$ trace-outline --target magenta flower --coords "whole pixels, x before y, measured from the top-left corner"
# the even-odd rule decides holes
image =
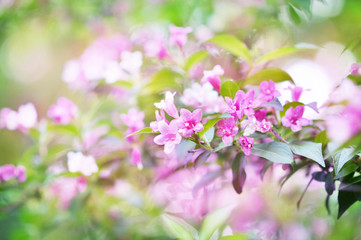
[[[94,158],[95,157],[90,156],[86,156],[84,155],[80,152],[69,152],[67,155],[68,161],[67,159],[68,168],[70,172],[80,172],[85,175],[89,176],[98,171],[98,167]]]
[[[159,135],[154,138],[154,142],[158,145],[164,145],[164,151],[167,155],[168,154],[172,153],[176,145],[180,143],[182,138],[178,131],[177,124],[177,122],[178,121],[174,120],[169,123],[169,125],[164,121],[159,122],[158,124],[160,135]]]
[[[270,131],[272,127],[272,123],[268,121],[266,121],[266,119],[261,120],[263,121],[257,121],[256,124],[256,130],[261,132],[264,133],[268,132]]]
[[[251,150],[253,146],[254,140],[254,139],[249,137],[243,136],[242,136],[239,138],[239,142],[242,148],[242,150],[247,156],[251,154]]]
[[[302,117],[304,112],[304,106],[298,106],[294,108],[292,107],[287,110],[284,117],[282,119],[282,124],[286,127],[290,127],[293,132],[296,132],[301,130],[302,128],[302,126],[306,126],[310,124],[310,120],[307,119]]]
[[[189,137],[194,133],[199,132],[203,130],[203,125],[200,123],[202,119],[202,111],[201,109],[197,109],[193,111],[193,113],[186,109],[181,109],[180,112],[180,118],[177,120],[178,124],[179,131],[185,138]]]
[[[182,48],[186,43],[188,39],[187,34],[191,33],[193,31],[191,27],[184,27],[186,28],[179,27],[172,25],[169,26],[170,36],[170,40],[169,38],[170,45],[176,45],[180,47],[178,48]]]
[[[256,110],[254,114],[255,118],[259,121],[261,121],[266,118],[267,114],[267,110],[265,109],[260,109]]]
[[[220,65],[216,65],[212,70],[203,72],[203,79],[202,77],[201,82],[202,86],[205,82],[208,82],[213,86],[215,90],[220,91],[221,82],[220,75],[221,77],[224,73],[224,71]]]
[[[174,118],[178,118],[179,116],[178,110],[177,109],[174,103],[174,95],[177,93],[172,93],[168,91],[165,94],[165,99],[158,103],[154,103],[154,104],[157,108],[165,111],[168,115],[173,117]]]
[[[236,120],[233,118],[226,118],[228,119],[223,119],[218,122],[217,124],[218,130],[216,131],[216,135],[220,137],[222,137],[222,141],[227,145],[230,145],[233,141],[233,136],[235,136],[238,132],[238,128],[236,125]]]
[[[361,75],[361,70],[360,72],[361,67],[361,64],[359,63],[353,63],[350,68],[350,74],[353,75]]]
[[[243,99],[244,95],[245,95],[243,91],[239,90],[236,94],[233,100],[231,98],[227,97],[225,97],[225,100],[228,105],[228,107],[226,111],[232,115],[236,120],[238,119],[242,119],[243,115],[243,110],[241,107],[241,102]]]
[[[281,96],[281,95],[275,88],[275,84],[272,80],[268,81],[270,82],[264,81],[260,84],[260,92],[258,96],[260,99],[266,102],[269,102],[275,98]]]
[[[241,92],[241,96],[242,95],[240,104],[244,114],[248,116],[253,116],[255,112],[254,113],[254,108],[259,107],[261,104],[260,100],[254,99],[255,93],[253,89],[249,91],[244,95]]]
[[[65,125],[71,122],[74,118],[77,112],[77,107],[73,102],[68,99],[64,97],[60,97],[55,105],[50,106],[48,113],[48,116],[53,119],[54,123]]]
[[[26,180],[25,168],[22,166],[17,166],[17,167],[11,164],[5,164],[7,165],[0,166],[0,182],[8,181],[9,180],[13,178],[19,179],[18,180],[18,181],[23,182]]]
[[[138,147],[134,147],[131,154],[131,164],[134,166],[138,166],[139,170],[140,169],[143,167],[142,162],[142,158],[140,149]]]
[[[288,90],[292,91],[291,92],[292,97],[292,101],[296,102],[299,101],[300,98],[303,91],[303,88],[301,87],[294,86],[292,87],[288,87]]]

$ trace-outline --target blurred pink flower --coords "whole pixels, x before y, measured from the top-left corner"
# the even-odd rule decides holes
[[[238,127],[236,126],[236,122],[234,118],[226,118],[228,119],[223,119],[218,122],[217,124],[218,130],[216,131],[216,135],[220,137],[222,137],[222,141],[227,145],[231,144],[233,141],[233,136],[235,136],[238,132]]]
[[[182,138],[178,131],[177,124],[177,122],[178,121],[174,120],[169,123],[169,125],[164,121],[159,122],[158,124],[160,135],[158,135],[154,138],[154,142],[158,145],[164,145],[164,151],[167,155],[168,154],[172,153],[176,145],[180,143]]]
[[[72,199],[73,199],[79,194],[85,191],[87,187],[87,182],[85,178],[83,177],[74,178],[68,177],[58,177],[60,178],[56,178],[51,182],[50,187],[50,189],[53,194],[59,198],[59,203],[61,208],[65,209],[69,207],[70,204]]]
[[[71,172],[80,172],[85,175],[88,176],[92,175],[92,174],[97,172],[99,170],[95,160],[94,157],[90,156],[86,156],[84,155],[80,152],[70,152],[67,154],[67,158],[68,170]]]
[[[133,52],[125,51],[121,53],[121,58],[120,67],[126,72],[131,75],[135,75],[139,73],[140,69],[143,64],[143,57],[141,52],[139,51]]]
[[[152,121],[150,124],[150,128],[152,128],[152,131],[155,132],[159,131],[158,128],[158,123],[161,121],[165,121],[168,125],[169,123],[170,122],[166,120],[164,111],[162,110],[160,110],[160,115],[158,110],[155,111],[156,121]]]
[[[177,119],[179,131],[185,138],[192,136],[193,133],[199,132],[203,130],[203,125],[201,124],[202,116],[202,111],[201,109],[197,109],[193,111],[193,113],[186,109],[181,109],[180,112],[180,118]]]
[[[54,123],[65,125],[71,122],[74,118],[77,112],[77,107],[73,102],[68,99],[64,97],[60,97],[57,101],[57,103],[53,105],[51,105],[48,111],[48,116],[53,119]]]
[[[239,141],[239,142],[241,146],[243,151],[247,156],[251,154],[251,150],[253,146],[254,140],[254,139],[249,137],[243,136],[241,136],[238,141]]]
[[[176,93],[177,92],[172,93],[168,91],[166,92],[165,93],[165,99],[158,103],[154,103],[154,104],[158,109],[163,110],[170,116],[171,116],[174,118],[178,118],[179,116],[178,110],[177,109],[174,103],[174,97]]]
[[[37,123],[37,113],[35,107],[32,103],[26,103],[28,104],[21,105],[18,110],[17,112],[7,108],[2,109],[0,113],[0,127],[2,128],[6,128],[10,130],[14,130],[17,129],[23,132],[25,132],[30,128],[34,128]]]
[[[144,45],[143,45],[145,53],[147,57],[158,57],[159,59],[163,59],[169,56],[163,39],[151,39],[153,40],[146,41]]]
[[[202,86],[198,83],[193,83],[191,88],[188,88],[184,90],[183,94],[180,99],[186,106],[190,106],[196,108],[200,108],[206,113],[222,113],[226,111],[227,105],[224,100],[222,96],[219,96],[218,92],[214,90],[210,83],[206,82]]]
[[[134,108],[130,108],[127,114],[121,114],[120,117],[124,124],[128,126],[128,130],[124,133],[126,136],[135,132],[145,127],[144,120],[144,112],[138,110]],[[137,139],[133,137],[135,136],[131,136],[126,139],[131,142],[132,142],[136,140]]]
[[[178,45],[180,49],[181,48],[185,45],[188,39],[187,34],[191,33],[193,31],[191,27],[184,27],[186,28],[179,27],[172,25],[169,26],[170,36],[169,41],[170,45]]]
[[[286,88],[291,91],[292,99],[293,102],[298,102],[301,96],[303,91],[304,91],[302,87],[294,86],[293,87],[289,86],[291,87]]]
[[[83,146],[84,150],[90,150],[98,141],[100,137],[109,132],[109,127],[107,126],[102,126],[97,128],[91,130],[91,131],[85,133],[83,137]]]
[[[282,124],[286,127],[290,127],[293,132],[296,132],[301,130],[302,128],[302,126],[306,126],[310,124],[310,120],[307,119],[302,117],[304,112],[304,106],[298,106],[294,108],[292,107],[291,107],[286,111],[285,115],[282,119]]]
[[[361,64],[359,63],[353,63],[350,68],[350,74],[355,75],[361,75],[361,71],[360,70],[361,68]]]
[[[131,164],[135,166],[138,166],[138,168],[142,168],[142,161],[141,150],[137,147],[133,147],[131,155]]]
[[[220,65],[216,65],[212,70],[203,72],[203,79],[202,77],[201,82],[202,86],[205,82],[208,82],[213,86],[215,90],[220,91],[221,82],[220,75],[221,77],[224,73],[224,71]]]
[[[269,102],[275,98],[281,96],[281,94],[275,89],[275,85],[273,81],[272,80],[268,81],[270,82],[264,81],[260,84],[260,92],[257,97],[258,98],[266,102]]]
[[[23,166],[17,166],[17,167],[11,164],[5,164],[7,165],[0,166],[0,182],[8,181],[9,180],[13,178],[17,178],[19,182],[23,182],[26,180],[26,176],[25,169]]]

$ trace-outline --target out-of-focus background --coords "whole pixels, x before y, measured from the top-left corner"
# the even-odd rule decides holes
[[[169,24],[194,27],[196,35],[203,36],[210,30],[215,33],[228,33],[236,35],[247,44],[258,47],[267,52],[282,46],[298,44],[308,46],[314,45],[320,48],[316,51],[292,58],[280,60],[277,64],[288,71],[296,83],[312,91],[305,93],[305,98],[317,100],[320,105],[325,102],[333,88],[347,75],[351,63],[359,61],[361,53],[361,0],[311,0],[310,8],[303,11],[292,9],[286,0],[102,0],[0,0],[0,108],[9,107],[14,109],[27,102],[33,102],[37,107],[39,118],[46,116],[47,109],[62,95],[76,100],[82,97],[80,93],[70,90],[62,80],[62,72],[66,61],[80,56],[86,47],[99,36],[117,34],[132,35],[138,29],[155,24],[166,28]],[[249,190],[248,197],[241,197],[249,208],[255,207],[252,200],[252,195],[262,194],[264,217],[271,215],[290,233],[285,233],[284,239],[361,239],[361,206],[356,205],[338,222],[335,217],[336,196],[330,199],[331,215],[328,215],[323,205],[325,194],[316,187],[307,193],[299,211],[295,207],[294,191],[300,194],[307,183],[296,177],[291,184],[299,185],[296,190],[285,191],[278,195],[278,185],[266,184],[261,186],[259,192],[255,193]],[[36,211],[29,209],[10,218],[2,217],[0,221],[0,239],[40,239],[35,236],[41,236],[47,239],[61,239],[63,235],[57,232],[48,235],[37,233],[41,231],[45,232],[49,229],[38,229],[42,222],[46,222],[44,209],[36,206]],[[19,133],[7,131],[0,131],[0,165],[7,163],[16,163],[23,155],[25,150],[31,143]],[[261,228],[277,228],[274,222],[262,222]],[[241,222],[247,222],[246,216],[239,216],[239,230],[244,228]],[[83,239],[110,239],[105,235],[100,235]],[[317,217],[310,216],[308,212],[317,213]],[[121,234],[114,239],[123,239]],[[245,215],[252,213],[244,209]]]

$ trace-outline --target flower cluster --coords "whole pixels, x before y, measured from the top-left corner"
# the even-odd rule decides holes
[[[23,166],[17,166],[17,167],[11,164],[5,164],[7,165],[0,166],[0,182],[8,181],[13,178],[15,179],[16,178],[19,182],[23,182],[26,180],[26,176],[25,169]]]
[[[0,128],[6,128],[9,130],[19,130],[23,132],[25,132],[29,129],[35,127],[37,123],[37,112],[34,105],[32,103],[28,103],[24,105],[21,105],[17,111],[11,110],[13,109],[5,108],[1,109],[0,114]]]

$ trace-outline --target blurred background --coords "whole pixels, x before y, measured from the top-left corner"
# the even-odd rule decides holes
[[[33,102],[37,107],[39,118],[46,116],[47,108],[61,96],[77,99],[82,98],[81,94],[70,90],[62,80],[62,72],[66,61],[80,56],[86,47],[99,36],[117,34],[132,35],[136,29],[155,24],[166,27],[170,24],[181,26],[192,26],[201,37],[208,29],[215,33],[225,33],[234,34],[249,46],[268,52],[281,46],[301,44],[313,45],[319,47],[317,51],[292,58],[283,59],[276,63],[288,71],[297,83],[313,91],[306,94],[306,98],[315,99],[322,105],[336,84],[348,74],[351,63],[359,61],[361,53],[361,0],[307,0],[303,1],[271,0],[81,0],[0,0],[0,108],[9,107],[14,109],[27,102]],[[290,231],[285,239],[361,239],[361,206],[356,204],[341,220],[336,221],[336,195],[330,199],[331,215],[329,215],[323,205],[326,194],[316,187],[307,193],[300,210],[296,210],[297,197],[307,183],[296,177],[289,183],[299,187],[289,192],[285,191],[278,195],[279,187],[275,184],[264,184],[256,194],[251,188],[249,196],[261,194],[265,201],[262,208],[266,215],[257,216],[267,218],[272,215],[285,231]],[[64,225],[59,216],[58,230],[47,235],[38,233],[49,231],[40,227],[52,213],[47,213],[36,202],[11,217],[2,214],[0,220],[0,239],[63,239],[67,237],[58,232],[72,228]],[[25,150],[31,143],[19,133],[0,130],[0,165],[7,163],[16,163],[23,155]],[[73,239],[109,239],[113,238],[102,233]],[[253,207],[252,197],[247,197],[247,192],[241,198],[246,206]],[[278,228],[271,221],[257,228]],[[120,233],[115,239],[123,239],[121,228],[107,223],[103,224],[118,229]],[[301,3],[301,8],[293,8],[291,2]],[[134,239],[142,239],[144,235],[134,235]],[[247,221],[241,217],[237,221],[242,222]],[[239,225],[239,230],[243,231],[243,226]]]

